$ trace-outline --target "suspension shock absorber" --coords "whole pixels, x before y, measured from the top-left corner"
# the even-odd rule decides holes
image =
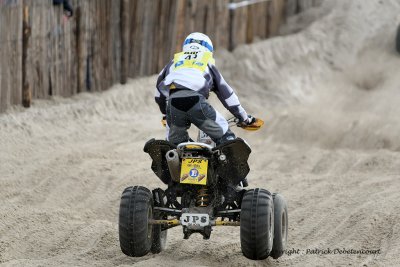
[[[198,190],[196,198],[196,206],[201,207],[207,207],[209,204],[210,200],[208,192],[208,188],[207,187],[203,187]]]

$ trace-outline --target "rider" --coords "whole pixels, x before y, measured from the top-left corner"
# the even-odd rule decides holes
[[[251,125],[256,119],[246,113],[233,90],[226,82],[214,64],[213,51],[213,46],[210,39],[207,35],[197,32],[188,35],[183,44],[183,51],[174,55],[174,59],[161,71],[157,80],[155,99],[163,116],[167,121],[167,140],[175,144],[190,141],[189,136],[187,131],[192,123],[212,138],[217,145],[226,141],[235,139],[235,135],[229,128],[227,120],[207,102],[210,90],[214,92],[223,104],[242,124]]]

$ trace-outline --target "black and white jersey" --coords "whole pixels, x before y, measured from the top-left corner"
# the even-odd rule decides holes
[[[176,54],[171,62],[165,66],[163,70],[161,71],[157,80],[155,95],[155,99],[160,108],[160,111],[164,114],[166,114],[166,104],[170,94],[171,90],[182,89],[189,89],[195,91],[208,98],[210,91],[215,92],[218,98],[229,111],[236,117],[242,120],[247,119],[247,114],[241,105],[237,96],[218,70],[215,65],[215,61],[212,56],[212,52],[182,52]]]

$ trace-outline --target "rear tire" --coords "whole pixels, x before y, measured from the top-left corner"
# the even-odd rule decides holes
[[[277,193],[273,194],[274,210],[274,233],[273,248],[270,254],[275,260],[284,254],[287,245],[288,227],[288,218],[287,205],[285,200],[282,195]]]
[[[121,251],[128,256],[135,257],[145,256],[151,249],[153,237],[153,227],[149,224],[149,220],[153,218],[153,199],[150,190],[144,187],[139,186],[129,187],[125,189],[121,197],[119,216],[119,236]]]
[[[246,257],[253,260],[261,260],[267,258],[272,250],[273,242],[273,231],[274,224],[273,201],[271,193],[263,189],[258,188],[249,190],[244,194],[241,205],[240,224],[240,230],[241,248],[244,255]]]

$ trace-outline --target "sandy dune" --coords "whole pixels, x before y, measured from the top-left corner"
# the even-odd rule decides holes
[[[400,2],[396,0],[363,0],[325,2],[321,7],[291,19],[286,30],[297,33],[241,47],[231,54],[219,50],[217,62],[228,81],[236,88],[243,105],[250,113],[265,119],[267,125],[259,131],[250,133],[235,129],[236,134],[248,140],[253,149],[250,159],[251,172],[248,177],[251,187],[263,187],[286,196],[289,207],[289,252],[278,260],[250,261],[241,254],[238,228],[216,228],[208,242],[195,235],[184,241],[180,227],[169,230],[167,249],[158,255],[150,254],[141,258],[128,258],[120,251],[118,237],[118,214],[120,193],[129,185],[142,185],[152,188],[164,186],[150,170],[150,157],[142,151],[145,142],[151,137],[164,138],[157,106],[153,100],[155,76],[134,80],[125,86],[117,86],[101,94],[82,94],[69,99],[56,98],[48,101],[36,101],[30,110],[15,108],[0,117],[0,266],[234,266],[400,266],[400,119],[400,58],[394,51],[394,35],[400,19]],[[316,250],[379,250],[380,254],[310,254]],[[309,25],[299,32],[301,23]],[[307,18],[317,19],[312,24]]]

